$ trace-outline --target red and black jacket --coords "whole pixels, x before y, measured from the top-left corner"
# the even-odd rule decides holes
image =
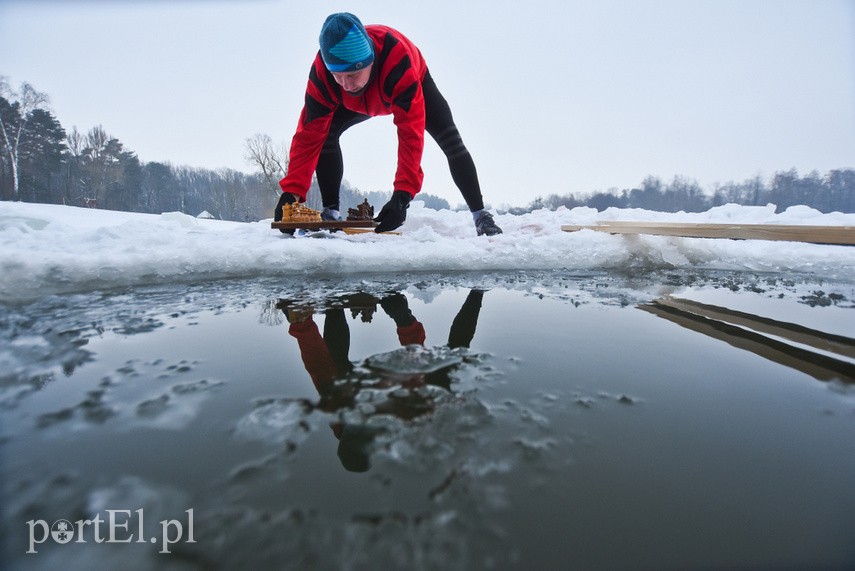
[[[370,81],[360,96],[353,96],[342,90],[324,64],[319,51],[311,68],[305,96],[305,103],[291,144],[288,171],[280,183],[281,190],[298,195],[304,201],[335,111],[342,106],[352,111],[373,117],[391,114],[398,133],[398,162],[393,189],[407,192],[413,196],[420,191],[423,180],[421,162],[424,146],[425,112],[422,83],[428,67],[417,47],[401,33],[389,27],[378,25],[367,25],[366,30],[374,44],[375,58]]]
[[[303,363],[318,392],[322,394],[328,389],[336,378],[340,378],[346,372],[339,369],[326,342],[320,333],[317,324],[311,318],[301,322],[293,323],[289,326],[289,334],[297,340]],[[397,327],[397,336],[402,347],[413,344],[424,345],[426,338],[426,334],[423,324],[414,318],[409,325]]]

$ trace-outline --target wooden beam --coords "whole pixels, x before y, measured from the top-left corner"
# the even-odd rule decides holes
[[[829,333],[813,329],[797,324],[775,320],[723,307],[686,299],[667,296],[654,301],[656,305],[672,307],[685,313],[691,313],[699,316],[753,330],[768,336],[775,336],[790,342],[809,346],[817,350],[834,353],[847,358],[855,360],[855,339],[848,337]]]
[[[776,224],[736,224],[702,223],[643,222],[625,221],[602,221],[592,225],[561,225],[561,231],[572,232],[586,229],[613,234],[645,234],[686,237],[770,240],[806,242],[820,244],[847,245],[855,245],[855,226],[780,225]]]
[[[846,384],[855,383],[855,365],[851,361],[840,359],[794,345],[746,328],[695,313],[687,303],[685,308],[655,300],[649,303],[638,305],[639,309],[646,311],[688,329],[727,343],[732,346],[749,351],[769,360],[803,372],[821,381],[837,380]]]
[[[347,234],[356,234],[371,233],[375,233],[375,230],[370,228],[361,228],[345,227],[341,230]],[[401,231],[387,231],[383,232],[378,233],[380,234],[389,235],[401,235]]]
[[[334,229],[367,228],[372,230],[379,224],[370,220],[362,220],[358,221],[322,221],[300,222],[271,222],[271,229],[295,229],[311,230]]]

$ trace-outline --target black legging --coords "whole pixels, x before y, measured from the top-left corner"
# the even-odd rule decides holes
[[[484,208],[480,186],[474,161],[464,144],[453,119],[449,105],[438,89],[429,72],[427,72],[422,82],[425,105],[425,129],[437,143],[447,158],[452,179],[460,191],[470,211],[474,212]],[[352,126],[371,117],[355,112],[340,106],[334,113],[329,133],[320,154],[316,170],[318,183],[324,207],[339,209],[339,194],[344,170],[343,159],[339,140],[342,133]]]

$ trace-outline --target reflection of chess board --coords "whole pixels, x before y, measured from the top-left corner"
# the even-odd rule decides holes
[[[376,311],[376,306],[371,306],[369,307],[350,307],[351,316],[354,320],[357,316],[361,316],[361,321],[364,323],[372,323],[373,316]]]

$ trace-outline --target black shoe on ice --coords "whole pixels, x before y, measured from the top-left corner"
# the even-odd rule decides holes
[[[485,211],[480,214],[475,222],[476,231],[478,236],[484,235],[491,236],[502,233],[501,228],[497,226],[493,219],[492,215],[489,212]]]

